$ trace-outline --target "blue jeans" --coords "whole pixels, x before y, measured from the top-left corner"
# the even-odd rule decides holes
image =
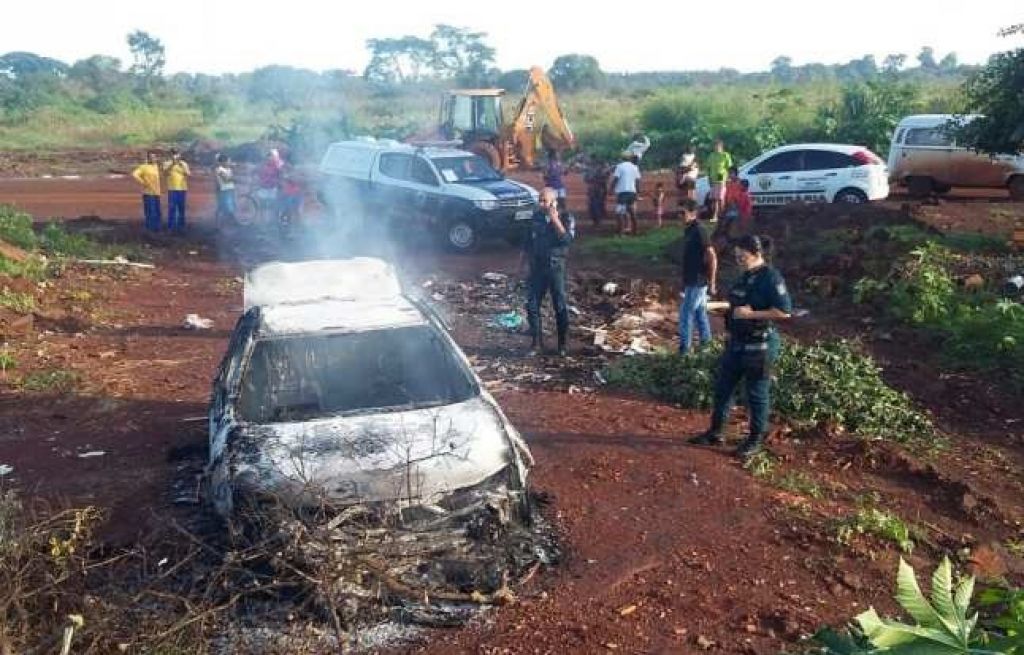
[[[168,229],[173,230],[181,231],[185,229],[186,207],[186,191],[178,190],[168,190]]]
[[[159,231],[161,227],[161,199],[159,195],[144,195],[142,197],[145,229],[152,231]]]
[[[712,338],[710,322],[707,310],[708,297],[707,292],[707,286],[689,286],[684,288],[683,298],[679,311],[680,353],[689,352],[691,346],[694,318],[696,322],[701,344],[708,344]]]
[[[217,217],[222,220],[227,219],[234,219],[236,212],[236,198],[234,189],[217,190]]]

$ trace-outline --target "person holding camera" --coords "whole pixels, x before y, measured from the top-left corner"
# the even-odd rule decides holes
[[[566,293],[566,259],[569,245],[575,236],[575,220],[572,214],[559,211],[558,195],[555,189],[546,186],[540,193],[538,210],[533,213],[524,243],[522,265],[528,265],[527,320],[532,341],[531,354],[543,353],[543,333],[540,308],[545,296],[550,294],[556,320],[558,355],[564,357],[567,353],[567,344],[569,317]]]
[[[708,446],[724,444],[722,433],[732,405],[734,392],[740,381],[744,379],[749,419],[749,434],[735,452],[745,462],[761,451],[767,434],[770,410],[770,395],[773,366],[780,353],[780,338],[775,325],[776,321],[789,319],[792,314],[792,302],[782,275],[765,261],[766,244],[759,236],[748,235],[738,238],[734,245],[736,260],[742,273],[729,292],[729,306],[726,318],[727,341],[720,359],[714,389],[714,398],[710,429],[688,441],[694,445]]]

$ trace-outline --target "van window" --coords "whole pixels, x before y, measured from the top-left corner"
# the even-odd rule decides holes
[[[894,143],[899,144],[903,144],[903,139],[906,129],[904,128],[899,128],[895,134],[894,139]]]
[[[412,157],[404,154],[390,153],[386,153],[381,156],[379,164],[379,169],[382,174],[395,179],[403,180],[408,178],[409,167]]]
[[[951,147],[953,142],[951,137],[944,128],[937,127],[935,128],[913,128],[908,130],[906,138],[905,145],[912,146],[935,147]]]

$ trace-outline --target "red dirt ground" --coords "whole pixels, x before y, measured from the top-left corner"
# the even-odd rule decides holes
[[[834,524],[866,491],[878,492],[881,505],[926,528],[927,538],[914,553],[912,563],[927,570],[941,553],[991,544],[1018,580],[1024,563],[1002,546],[1010,539],[1024,539],[1024,409],[1017,399],[969,376],[939,374],[925,352],[906,351],[882,339],[868,341],[892,381],[934,412],[955,445],[931,460],[898,449],[835,438],[804,441],[776,437],[773,446],[784,469],[807,472],[829,493],[821,500],[783,491],[744,472],[726,452],[691,448],[682,439],[703,426],[707,416],[650,400],[598,392],[565,393],[538,384],[496,395],[532,447],[538,462],[534,483],[547,499],[543,510],[562,534],[566,561],[518,588],[519,603],[492,612],[466,629],[428,632],[424,643],[397,650],[430,653],[777,653],[826,622],[838,623],[870,605],[892,611],[890,595],[897,553],[893,547],[869,538],[844,547],[834,541]],[[0,181],[0,203],[13,203],[40,218],[98,215],[121,238],[142,242],[157,269],[122,272],[76,266],[35,293],[40,304],[32,335],[8,339],[19,366],[0,381],[0,462],[15,469],[3,482],[46,497],[108,508],[112,516],[104,536],[113,544],[126,544],[164,518],[198,511],[186,501],[206,452],[205,412],[210,379],[241,304],[238,267],[203,229],[188,239],[141,239],[136,222],[138,198],[129,179]],[[483,271],[516,272],[516,252],[491,248],[469,257],[405,249],[401,264],[408,278],[475,281]],[[487,329],[476,315],[456,316],[455,334],[469,355],[483,362],[500,356],[557,376],[559,367],[520,359],[521,337]],[[68,394],[21,391],[11,384],[15,376],[50,369],[69,369],[81,376],[81,387]],[[948,202],[932,209],[956,226],[991,231],[993,221],[972,202]],[[822,316],[796,330],[796,338],[860,330]],[[619,279],[637,274],[618,263],[574,255],[576,265]],[[214,330],[193,332],[180,327],[188,312],[214,319]],[[206,184],[191,194],[200,226],[210,211]],[[582,188],[574,182],[569,203],[582,206]],[[996,208],[1019,214],[1020,207],[1000,202]],[[587,221],[580,221],[584,240],[592,232]],[[81,458],[89,451],[105,451],[101,457]]]

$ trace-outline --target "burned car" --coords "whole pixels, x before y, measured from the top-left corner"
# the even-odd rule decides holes
[[[290,506],[327,506],[335,510],[384,506],[435,518],[464,511],[467,505],[486,503],[495,510],[528,518],[527,474],[533,459],[526,444],[485,389],[438,315],[431,308],[403,293],[393,269],[380,259],[360,259],[266,264],[250,272],[245,279],[245,311],[237,324],[214,382],[209,417],[208,497],[219,514],[230,515],[241,498],[282,500]]]

